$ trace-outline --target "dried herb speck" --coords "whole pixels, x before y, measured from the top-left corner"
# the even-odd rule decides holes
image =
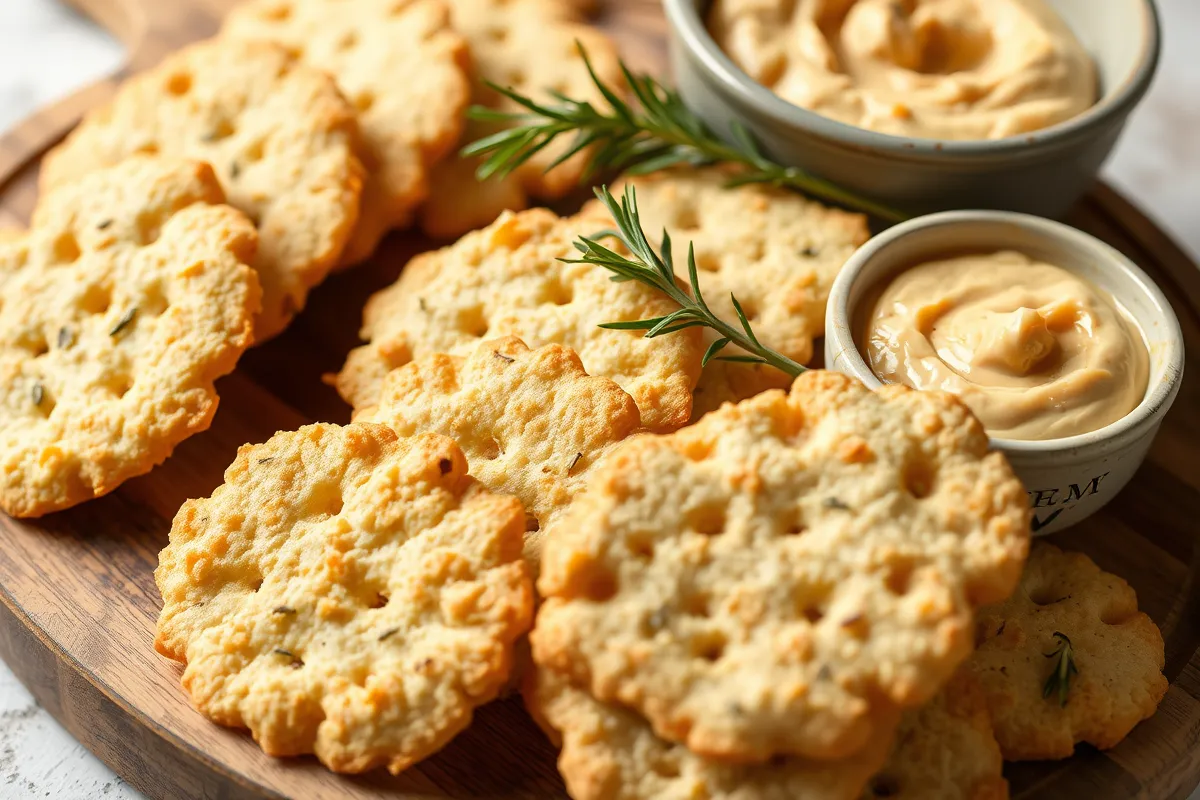
[[[823,500],[823,506],[828,509],[848,511],[850,507],[837,497],[828,497]]]
[[[67,349],[73,345],[75,339],[73,331],[68,327],[64,326],[59,329],[57,336],[57,346],[61,349]]]
[[[112,219],[106,219],[101,221],[96,225],[97,229],[102,231],[105,230],[112,225],[113,221]]]
[[[418,297],[418,302],[420,310],[425,313],[428,313],[428,309],[425,298],[421,297]]]
[[[109,332],[109,336],[116,336],[130,324],[134,319],[137,313],[137,307],[133,306],[128,309],[118,320]]]
[[[493,351],[494,355],[498,358],[508,363],[514,362],[514,358],[501,353],[498,351]]]
[[[297,613],[295,609],[291,607],[285,606],[281,606],[274,608],[272,614],[285,615],[289,615]]]
[[[382,642],[399,632],[400,628],[391,628],[382,633],[378,638],[378,641]]]
[[[567,471],[567,475],[570,476],[572,472],[578,464],[583,457],[583,453],[577,452],[571,462],[569,466]]]
[[[35,406],[40,406],[44,398],[44,388],[41,382],[35,382],[32,387],[31,392],[31,397],[32,401]]]
[[[295,658],[295,655],[291,652],[287,650],[279,648],[274,649],[274,654],[282,656],[291,658]]]
[[[230,177],[234,180],[238,179],[241,173],[241,167],[238,161],[235,160],[231,163],[230,168]]]
[[[820,250],[813,246],[807,246],[801,251],[801,255],[806,258],[813,258],[820,254]]]

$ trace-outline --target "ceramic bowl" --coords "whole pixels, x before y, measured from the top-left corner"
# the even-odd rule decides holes
[[[944,141],[883,134],[841,123],[791,104],[747,76],[722,51],[705,29],[703,15],[710,0],[663,0],[671,28],[670,53],[676,82],[684,101],[720,135],[727,135],[732,121],[740,121],[754,135],[766,154],[779,163],[801,167],[841,186],[913,214],[957,208],[997,208],[1058,218],[1088,189],[1118,139],[1128,115],[1146,93],[1158,63],[1160,48],[1159,20],[1153,0],[1049,0],[1093,56],[1098,67],[1102,96],[1096,105],[1078,117],[1032,133],[998,140]]]
[[[1147,391],[1140,404],[1122,419],[1090,433],[1043,441],[1026,441],[992,438],[992,447],[1005,453],[1027,490],[1034,515],[1034,533],[1046,534],[1071,526],[1098,510],[1126,485],[1143,460],[1181,385],[1184,361],[1183,337],[1172,307],[1153,281],[1126,257],[1094,237],[1063,224],[1022,214],[992,211],[958,211],[925,216],[894,227],[870,240],[848,261],[832,287],[826,321],[825,366],[858,378],[872,388],[882,385],[860,353],[853,326],[862,322],[871,291],[912,265],[957,253],[1015,250],[1073,272],[1117,298],[1140,328],[1149,351],[1150,369]]]

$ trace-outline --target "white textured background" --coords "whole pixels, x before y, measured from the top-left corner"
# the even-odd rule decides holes
[[[1160,74],[1149,98],[1133,119],[1120,148],[1107,169],[1107,177],[1165,225],[1200,259],[1200,0],[1161,0],[1167,46]],[[56,0],[0,0],[0,131],[38,108],[118,66],[121,56],[119,45]],[[53,798],[57,800],[124,800],[140,796],[93,757],[36,704],[10,672],[0,662],[0,799]]]

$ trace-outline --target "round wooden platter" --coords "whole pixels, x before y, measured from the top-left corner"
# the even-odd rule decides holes
[[[222,405],[211,430],[185,443],[165,465],[104,498],[27,524],[0,516],[0,653],[43,705],[128,782],[153,798],[293,797],[298,798],[566,798],[554,766],[555,752],[513,698],[483,708],[472,726],[442,752],[402,775],[334,776],[312,759],[275,760],[264,756],[245,733],[215,727],[192,710],[178,685],[181,668],[155,654],[150,643],[160,601],[151,575],[176,510],[186,498],[210,494],[239,446],[315,420],[345,422],[349,411],[319,377],[338,368],[355,339],[362,304],[369,294],[393,280],[408,256],[431,245],[410,235],[393,237],[370,264],[328,280],[286,335],[246,354],[238,370],[219,384]],[[1053,540],[1064,547],[1088,552],[1102,567],[1126,577],[1137,590],[1142,607],[1161,626],[1166,638],[1166,672],[1172,686],[1157,714],[1109,753],[1083,747],[1067,762],[1010,765],[1008,772],[1015,798],[1185,798],[1200,780],[1200,594],[1196,586],[1200,504],[1200,270],[1151,222],[1113,191],[1100,185],[1073,211],[1070,221],[1129,254],[1158,281],[1177,310],[1191,356],[1182,390],[1143,469],[1105,511]],[[236,0],[76,0],[77,5],[126,42],[130,55],[124,74],[149,66],[169,50],[215,32],[220,16]],[[119,75],[46,110],[0,140],[0,226],[25,222],[34,203],[37,160],[89,107],[110,96]],[[625,56],[635,68],[662,71],[664,22],[655,0],[608,0],[598,22],[618,35]]]

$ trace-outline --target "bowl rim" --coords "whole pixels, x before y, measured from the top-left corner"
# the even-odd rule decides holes
[[[842,351],[847,370],[874,388],[884,385],[864,359],[853,337],[853,310],[849,306],[850,293],[865,267],[882,252],[905,237],[915,233],[970,222],[998,226],[1020,226],[1060,242],[1063,246],[1082,253],[1104,256],[1096,262],[1101,269],[1123,272],[1146,295],[1158,312],[1166,346],[1159,357],[1163,366],[1163,380],[1151,381],[1140,403],[1124,416],[1098,429],[1067,437],[1039,440],[1020,440],[989,436],[993,446],[1008,453],[1026,455],[1044,455],[1099,447],[1114,448],[1140,438],[1155,427],[1171,406],[1181,386],[1185,361],[1182,329],[1169,301],[1153,279],[1124,254],[1095,236],[1063,223],[1019,212],[988,210],[955,210],[924,215],[894,226],[872,238],[851,256],[835,280],[830,292],[825,333],[827,343],[835,343]],[[1141,318],[1137,323],[1144,336],[1146,326]]]
[[[915,152],[936,157],[956,157],[1014,155],[1035,147],[1052,146],[1088,136],[1093,129],[1111,120],[1122,120],[1148,91],[1160,61],[1162,39],[1160,14],[1154,0],[1136,0],[1145,18],[1141,56],[1132,74],[1124,77],[1118,90],[1103,98],[1081,114],[1048,127],[999,139],[955,140],[903,136],[875,131],[838,121],[793,104],[752,79],[729,58],[710,35],[698,9],[701,0],[662,0],[669,24],[691,55],[728,93],[745,101],[758,113],[827,140],[882,152],[899,157],[912,156]]]

